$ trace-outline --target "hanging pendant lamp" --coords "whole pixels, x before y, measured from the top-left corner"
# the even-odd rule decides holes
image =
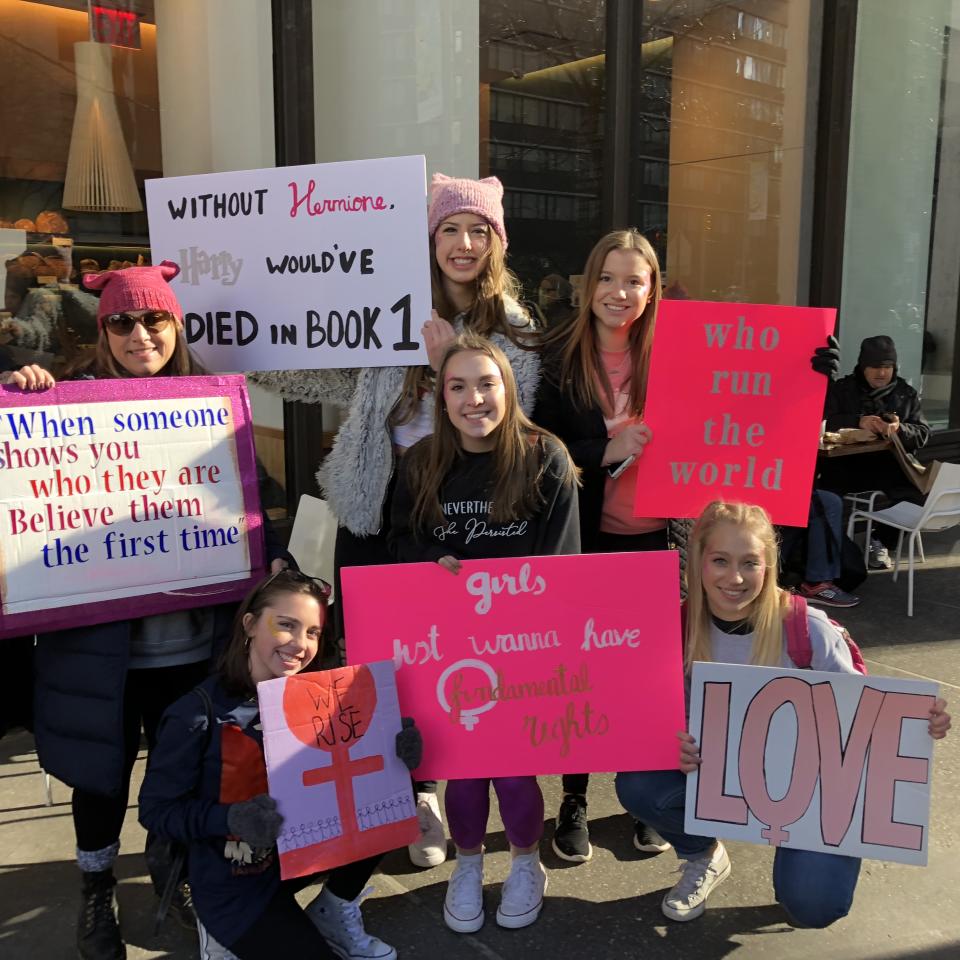
[[[112,68],[112,48],[106,44],[85,41],[74,44],[77,82],[77,104],[70,144],[64,188],[63,205],[66,209],[95,212],[135,212],[143,209],[128,151],[125,143],[114,96]]]

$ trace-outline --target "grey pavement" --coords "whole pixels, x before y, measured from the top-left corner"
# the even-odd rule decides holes
[[[770,848],[729,843],[734,873],[711,897],[704,917],[684,925],[667,921],[658,909],[663,891],[672,884],[676,861],[672,853],[650,857],[632,849],[630,823],[615,799],[611,776],[593,777],[589,797],[594,859],[578,867],[561,863],[548,847],[553,823],[547,822],[543,854],[549,874],[548,900],[539,922],[524,931],[503,931],[494,924],[493,915],[509,856],[500,821],[492,817],[486,865],[488,924],[476,935],[459,936],[445,929],[441,916],[442,899],[452,864],[420,872],[399,852],[387,857],[363,908],[368,928],[397,947],[402,958],[448,957],[493,960],[540,955],[550,959],[642,957],[654,960],[691,956],[710,960],[736,954],[737,960],[810,958],[942,960],[960,959],[960,826],[955,799],[960,788],[960,725],[936,748],[928,867],[922,868],[865,860],[852,914],[825,931],[790,929],[772,896]],[[47,807],[31,735],[19,731],[0,742],[0,958],[74,958],[74,926],[79,903],[79,876],[75,865],[68,788],[53,783],[53,805]],[[905,576],[895,585],[889,573],[872,573],[860,591],[864,604],[839,616],[863,649],[872,674],[936,679],[956,715],[960,715],[960,533],[952,531],[924,537],[928,560],[916,572],[915,617],[907,618]],[[196,957],[195,937],[169,920],[153,935],[154,900],[142,857],[144,834],[130,805],[118,867],[121,920],[130,959]],[[555,812],[560,796],[559,779],[543,778],[548,817]],[[134,798],[143,769],[142,756],[135,772]],[[277,958],[286,957],[282,942],[277,944]]]

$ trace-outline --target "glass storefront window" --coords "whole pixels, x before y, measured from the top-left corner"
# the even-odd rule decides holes
[[[797,304],[806,303],[808,251],[803,245],[810,209],[811,173],[814,159],[813,105],[808,67],[811,3],[807,0],[764,0],[750,5],[750,12],[708,0],[694,5],[645,3],[639,63],[639,95],[634,105],[633,156],[631,175],[631,220],[649,235],[663,261],[666,296],[698,299]]]
[[[960,391],[955,365],[960,275],[960,38],[960,4],[951,0],[918,0],[910,4],[860,4],[858,15],[852,103],[841,303],[842,346],[848,369],[853,367],[862,338],[885,333],[896,341],[900,374],[921,391],[924,412],[934,427],[960,427]]]
[[[600,201],[603,179],[609,172],[604,157],[606,3],[601,0],[569,0],[564,4],[542,0],[482,0],[480,7],[480,174],[499,176],[505,187],[504,204],[510,238],[510,265],[523,283],[525,300],[538,306],[548,322],[563,320],[572,310],[573,287],[590,249],[602,231]]]

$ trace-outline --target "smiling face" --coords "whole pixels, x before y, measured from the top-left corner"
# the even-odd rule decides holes
[[[766,568],[764,544],[759,538],[743,526],[729,522],[720,522],[710,534],[703,553],[701,571],[703,590],[710,612],[720,620],[735,621],[745,619],[749,614],[750,607],[759,595],[764,583]]]
[[[864,377],[872,389],[878,389],[887,386],[892,380],[894,373],[894,366],[892,365],[874,366],[865,366],[862,368]]]
[[[436,261],[445,279],[456,284],[474,284],[486,265],[490,246],[490,227],[486,220],[474,214],[462,213],[443,220],[437,228],[434,239]]]
[[[141,323],[136,324],[130,333],[125,335],[112,332],[109,327],[105,328],[110,352],[119,365],[134,377],[144,377],[156,375],[169,361],[175,351],[180,322],[171,323],[152,333]],[[124,311],[131,317],[137,317],[153,311],[139,310]]]
[[[591,309],[601,337],[604,331],[615,332],[626,332],[645,310],[651,294],[651,273],[650,266],[638,251],[630,249],[613,249],[605,258],[591,301]]]
[[[297,674],[313,660],[319,649],[325,614],[317,600],[305,593],[285,593],[277,595],[274,602],[264,607],[259,616],[249,613],[244,616],[243,626],[249,641],[249,670],[253,683]]]
[[[488,452],[495,447],[494,433],[503,420],[506,412],[506,395],[501,371],[492,358],[474,351],[463,351],[453,355],[446,363],[443,373],[443,399],[450,422],[459,433],[463,449],[469,452]]]

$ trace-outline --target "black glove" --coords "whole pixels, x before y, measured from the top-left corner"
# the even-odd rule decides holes
[[[263,848],[272,847],[280,833],[284,818],[277,810],[276,800],[266,794],[261,794],[249,800],[231,804],[227,812],[227,824],[231,835],[249,844],[253,847]]]
[[[826,346],[817,347],[811,359],[811,365],[813,370],[826,376],[832,381],[838,378],[840,370],[840,356],[839,343],[835,337],[828,336]]]
[[[395,737],[395,748],[397,757],[403,762],[407,769],[412,771],[418,767],[422,761],[423,743],[421,734],[415,723],[414,718],[404,717],[401,719],[402,729]]]

